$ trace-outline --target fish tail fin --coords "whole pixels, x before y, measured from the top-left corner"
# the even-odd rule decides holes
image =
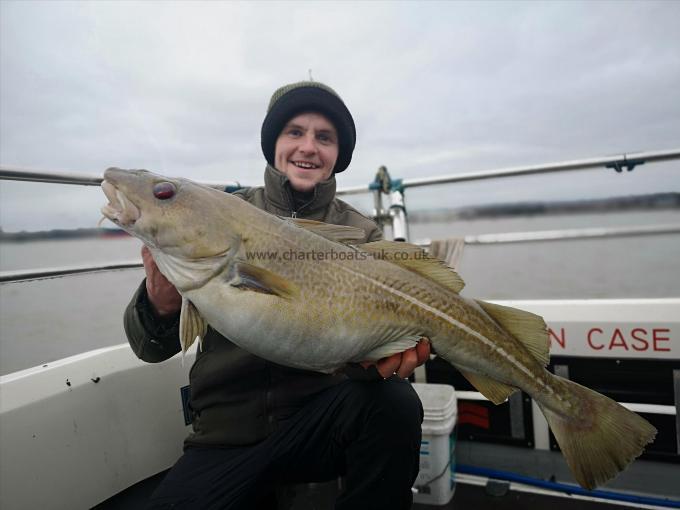
[[[545,404],[538,403],[577,482],[583,487],[590,490],[614,477],[643,452],[644,446],[654,440],[657,430],[646,420],[607,397],[571,381],[556,377],[559,382],[572,397],[569,402],[580,402],[569,414],[552,410]]]

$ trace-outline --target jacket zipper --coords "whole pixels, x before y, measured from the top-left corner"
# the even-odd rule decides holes
[[[314,197],[308,202],[302,205],[298,210],[294,210],[293,208],[295,204],[293,197],[292,191],[289,189],[287,189],[287,199],[290,209],[290,218],[297,218],[299,212],[313,202],[316,196],[316,191],[314,191]]]
[[[293,218],[297,218],[297,212],[294,208],[295,203],[293,198],[292,191],[288,188],[286,188],[285,191],[286,199],[288,203],[290,211],[290,217]]]

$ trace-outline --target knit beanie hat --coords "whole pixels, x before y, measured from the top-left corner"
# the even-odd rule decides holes
[[[356,140],[356,134],[354,122],[350,112],[336,92],[329,87],[319,82],[311,81],[303,81],[283,86],[275,91],[271,98],[261,131],[261,146],[267,162],[273,167],[275,166],[275,144],[281,132],[289,120],[300,113],[309,112],[318,112],[327,116],[337,130],[339,148],[338,157],[334,169],[335,174],[344,171],[350,163]]]

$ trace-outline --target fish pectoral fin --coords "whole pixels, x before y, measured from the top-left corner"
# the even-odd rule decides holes
[[[362,356],[361,360],[355,360],[356,362],[365,361],[376,361],[395,354],[403,352],[415,346],[423,336],[421,335],[410,335],[380,346]]]
[[[243,290],[275,295],[288,299],[296,297],[299,293],[297,285],[283,277],[266,269],[241,261],[237,261],[234,267],[234,274],[229,283],[232,286]]]
[[[190,300],[183,296],[182,300],[179,329],[180,343],[182,350],[182,356],[189,348],[198,338],[200,347],[207,331],[208,324],[203,318]]]
[[[483,310],[509,333],[527,348],[532,355],[545,367],[549,362],[549,337],[547,325],[542,317],[538,315],[518,309],[490,303],[479,300],[475,300]]]
[[[477,373],[458,369],[462,374],[479,392],[496,405],[498,405],[506,401],[511,394],[515,392],[518,389],[499,382]]]
[[[202,257],[190,259],[171,255],[160,250],[151,248],[151,252],[162,274],[178,288],[184,291],[191,290],[202,287],[211,279],[222,272],[230,261],[231,255],[231,250],[208,257]],[[240,240],[235,240],[236,243],[240,243]],[[234,245],[238,250],[238,244]]]
[[[419,246],[407,243],[382,240],[359,245],[358,248],[372,254],[376,255],[382,260],[395,264],[431,280],[440,285],[458,293],[464,288],[465,284],[461,277],[443,261],[428,254]]]
[[[342,225],[338,225],[321,222],[313,220],[297,218],[285,218],[289,221],[301,228],[308,230],[329,240],[345,244],[352,243],[365,239],[366,235],[365,231],[360,228]]]

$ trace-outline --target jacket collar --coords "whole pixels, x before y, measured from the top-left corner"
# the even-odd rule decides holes
[[[266,199],[277,209],[281,211],[288,216],[293,212],[294,205],[290,183],[286,175],[285,175],[270,165],[267,165],[264,178]],[[335,197],[336,189],[336,183],[335,174],[332,174],[330,178],[317,184],[314,189],[313,199],[302,207],[302,214],[306,217],[325,210]]]

